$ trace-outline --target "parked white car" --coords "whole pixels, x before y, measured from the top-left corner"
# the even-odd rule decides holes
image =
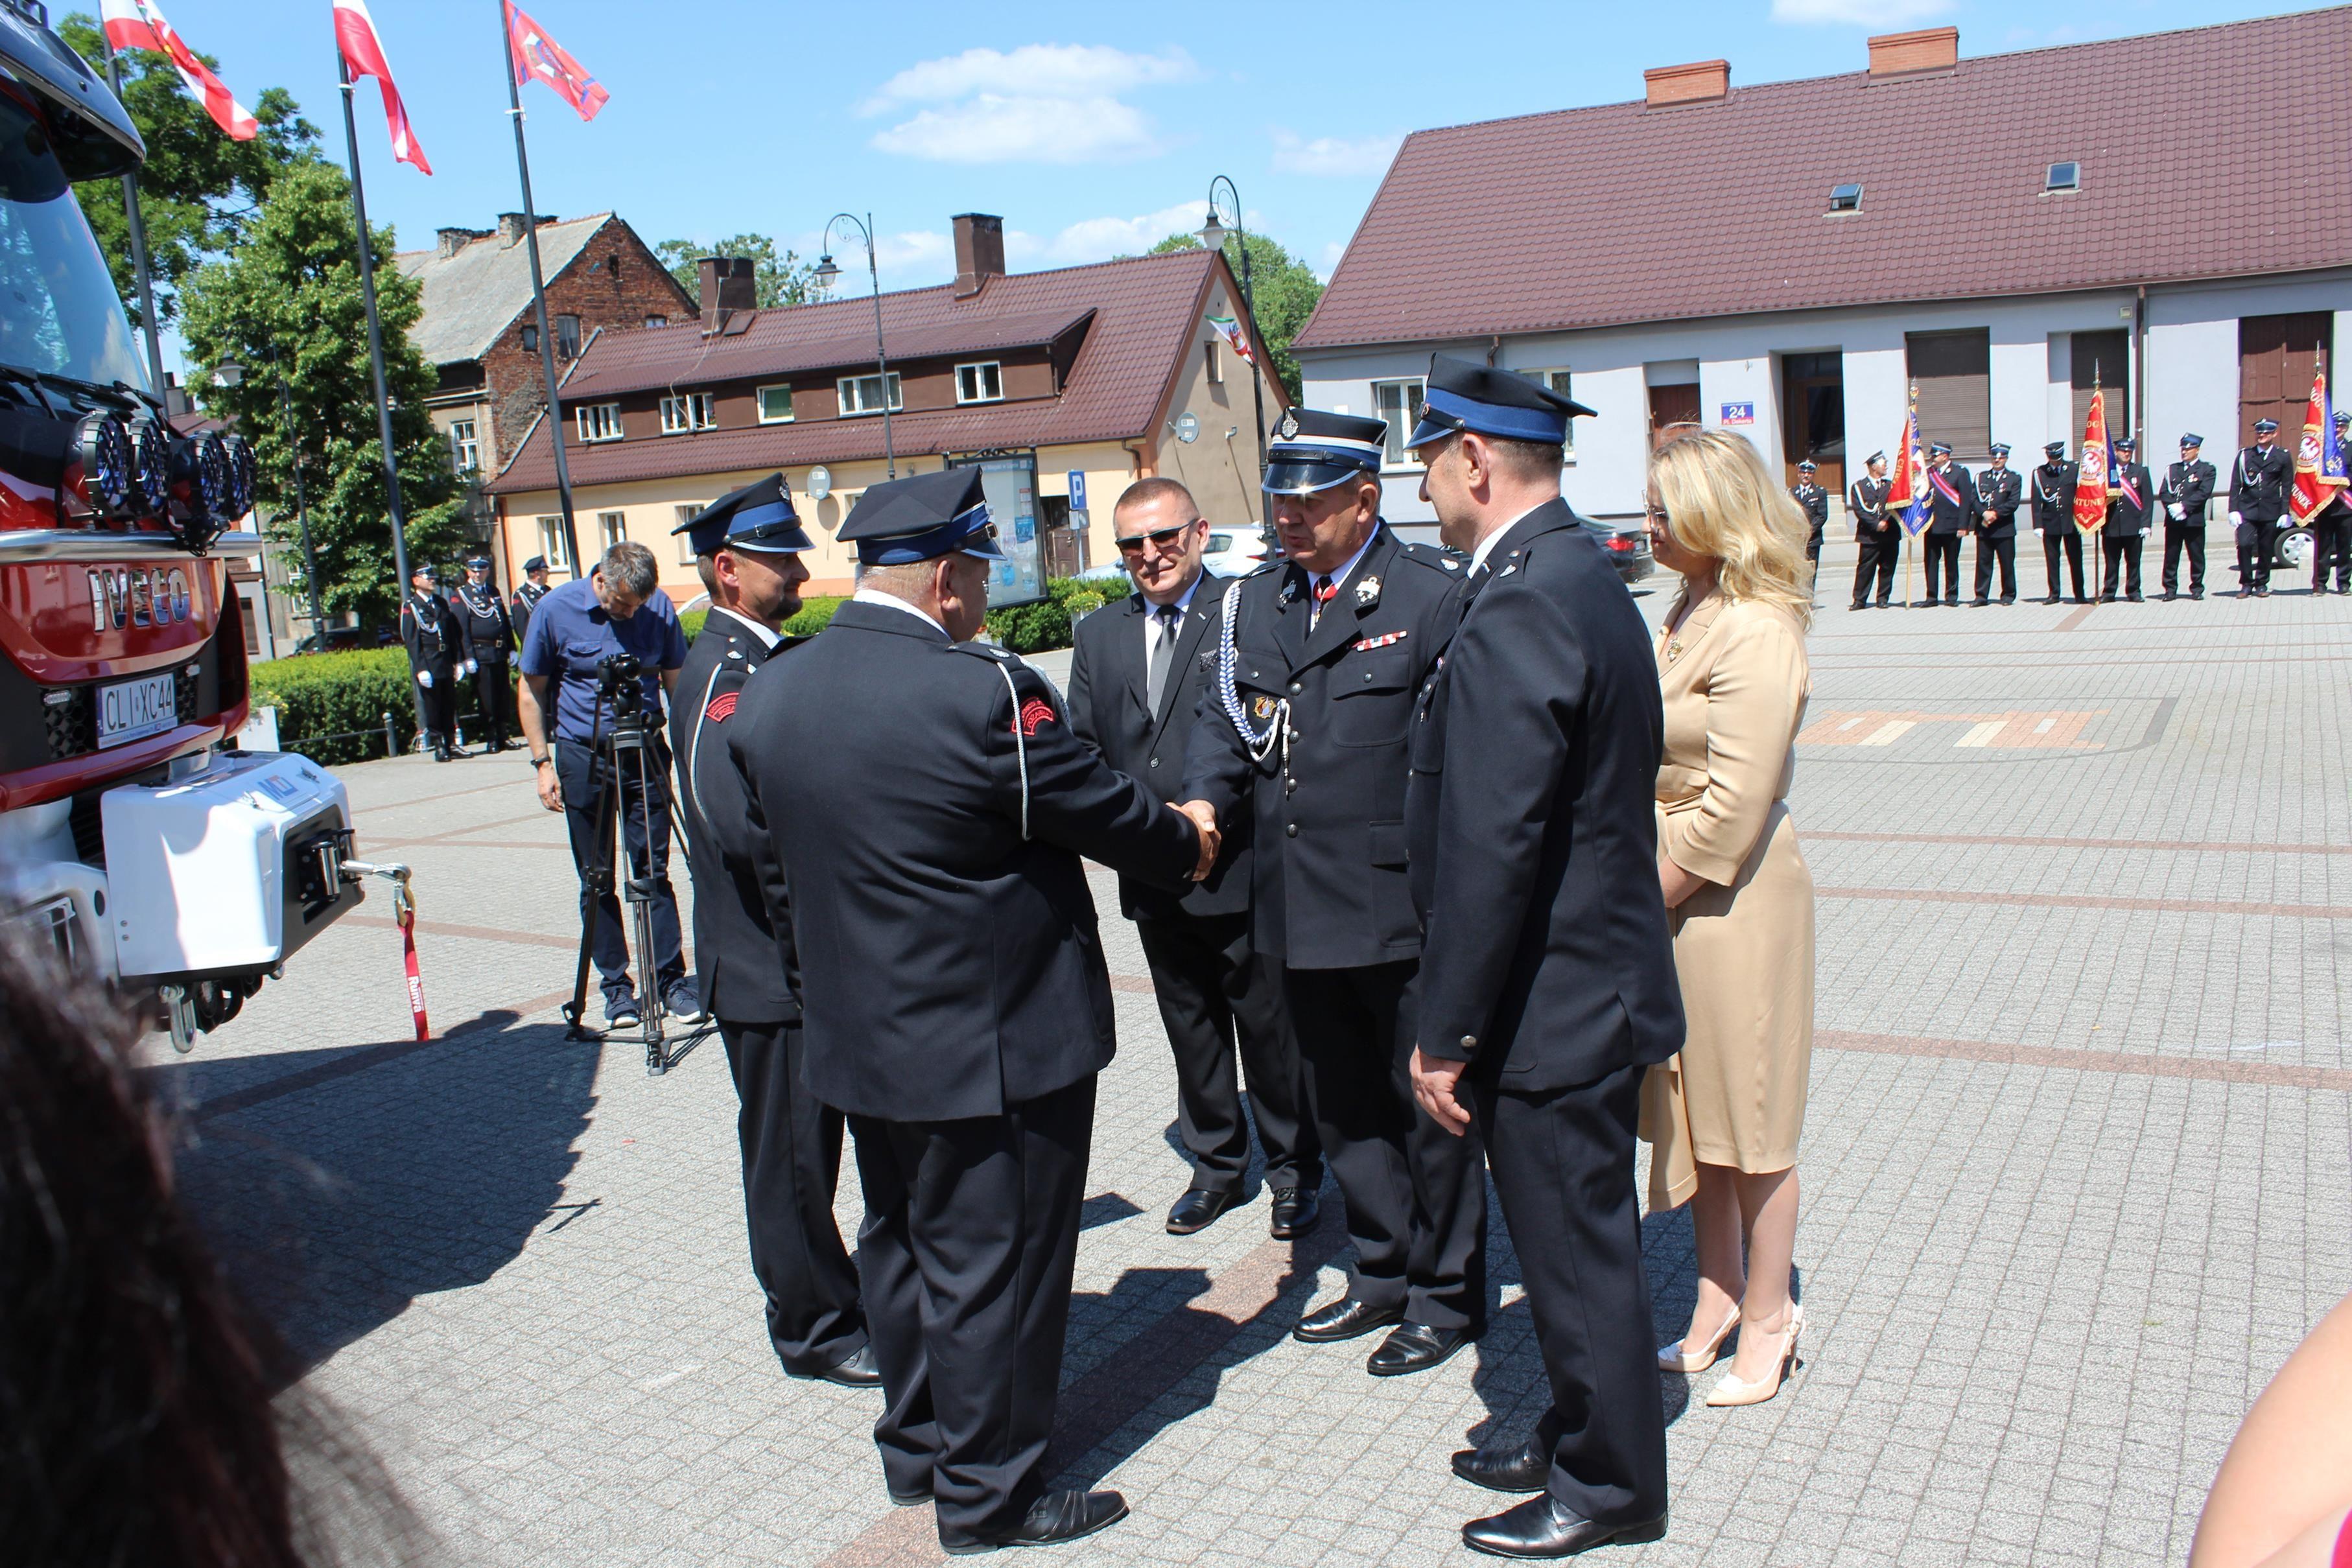
[[[1258,525],[1247,525],[1236,528],[1213,528],[1204,551],[1203,564],[1208,571],[1225,577],[1238,577],[1249,573],[1279,550],[1266,529]]]

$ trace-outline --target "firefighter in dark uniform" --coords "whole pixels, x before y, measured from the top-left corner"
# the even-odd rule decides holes
[[[513,748],[507,737],[513,700],[512,676],[508,668],[517,644],[507,608],[490,577],[490,558],[478,554],[467,560],[467,580],[457,587],[450,603],[462,636],[468,673],[474,678],[482,736],[487,751],[496,753]]]
[[[845,1124],[841,1112],[820,1103],[803,1084],[803,1041],[795,955],[780,862],[751,832],[743,784],[726,747],[749,674],[806,639],[786,639],[780,628],[800,607],[799,588],[809,577],[800,554],[812,549],[779,474],[724,496],[673,531],[688,534],[712,607],[680,670],[671,710],[671,743],[694,890],[694,947],[700,998],[719,1030],[739,1098],[739,1132],[751,1259],[763,1294],[770,1341],[788,1375],[859,1387],[880,1384],[860,1307],[856,1271],[844,1246],[834,1212]]]
[[[437,761],[446,762],[457,756],[453,737],[461,638],[455,614],[438,591],[438,570],[428,564],[419,564],[411,574],[412,591],[401,607],[399,628],[418,691],[423,738]]]
[[[2017,595],[2015,557],[2015,515],[2022,500],[2021,477],[2009,467],[2010,445],[1993,443],[1989,449],[1991,463],[1977,483],[1979,508],[1978,512],[1974,606],[1984,607],[1990,604],[1994,566],[1998,564],[2001,588],[2000,603],[2014,604]]]
[[[535,556],[523,562],[524,582],[516,589],[509,604],[510,618],[518,648],[525,643],[530,613],[550,591],[548,562],[543,556]]]
[[[2237,570],[2241,583],[2239,597],[2267,597],[2280,517],[2286,513],[2294,465],[2287,453],[2273,443],[2279,423],[2266,417],[2254,423],[2255,444],[2241,450],[2233,465],[2228,503],[2237,551]]]
[[[1854,584],[1853,610],[1861,610],[1870,606],[1874,577],[1875,580],[1875,602],[1878,608],[1889,607],[1900,554],[1901,528],[1885,506],[1892,486],[1886,475],[1887,456],[1882,450],[1866,459],[1866,474],[1850,487],[1847,505],[1854,521],[1859,555]]]
[[[1812,459],[1799,462],[1800,481],[1790,491],[1809,520],[1809,534],[1806,549],[1806,559],[1811,563],[1816,576],[1828,515],[1830,493],[1814,480],[1819,467]]]
[[[1978,522],[1982,509],[1969,471],[1951,461],[1952,447],[1937,441],[1930,444],[1927,491],[1930,522],[1924,531],[1927,607],[1937,606],[1939,563],[1944,585],[1941,602],[1957,608],[1959,599],[1961,534]]]
[[[856,1259],[869,1331],[887,1406],[875,1430],[888,1492],[899,1504],[932,1503],[941,1545],[954,1553],[1074,1540],[1125,1515],[1116,1491],[1045,1490],[1060,1462],[1048,1458],[1093,1127],[1097,1075],[1114,1055],[1112,994],[1082,856],[1172,889],[1213,863],[1216,838],[1082,746],[1050,684],[1011,653],[978,643],[991,569],[1002,560],[975,468],[959,467],[872,486],[838,532],[859,551],[860,587],[821,635],[753,673],[726,728],[755,833],[786,872],[801,976],[807,1089],[848,1115],[867,1211]]]
[[[1254,826],[1254,941],[1282,975],[1327,1165],[1339,1184],[1356,1258],[1346,1296],[1305,1314],[1292,1332],[1307,1343],[1340,1342],[1395,1325],[1367,1365],[1378,1376],[1433,1368],[1484,1333],[1488,1307],[1484,1259],[1485,1181],[1479,1140],[1452,1137],[1413,1109],[1408,1073],[1421,930],[1409,894],[1403,818],[1410,727],[1415,695],[1449,639],[1463,564],[1436,548],[1403,543],[1379,517],[1385,421],[1294,408],[1280,419],[1262,485],[1286,559],[1250,575],[1226,595],[1219,630],[1219,665],[1202,701],[1187,751],[1186,807],[1220,824],[1247,809]]]
[[[2204,595],[2207,505],[2214,492],[2217,475],[2213,465],[2200,460],[2201,435],[2185,433],[2179,441],[2180,459],[2169,466],[2158,497],[2164,517],[2165,551],[2162,573],[2162,598],[2168,601],[2178,598],[2179,570],[2182,555],[2187,554],[2190,580],[2189,598],[2200,601]]]
[[[2313,593],[2326,593],[2332,570],[2336,593],[2352,593],[2352,491],[2340,486],[2313,518],[2314,560]],[[2352,410],[2337,410],[2333,415],[2332,437],[2346,472],[2352,473]]]
[[[2073,516],[2079,467],[2065,457],[2065,442],[2056,441],[2045,445],[2046,462],[2034,470],[2032,486],[2034,528],[2042,533],[2048,590],[2045,605],[2061,603],[2061,555],[2071,572],[2074,602],[2086,602],[2082,539]]]
[[[2102,539],[2105,568],[2100,602],[2116,602],[2119,589],[2130,602],[2142,602],[2141,580],[2142,553],[2146,530],[2154,505],[2154,489],[2148,468],[2137,462],[2136,443],[2130,436],[2115,439],[2116,481],[2111,492]]]

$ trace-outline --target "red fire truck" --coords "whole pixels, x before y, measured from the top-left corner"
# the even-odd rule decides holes
[[[333,775],[300,756],[236,749],[249,702],[240,601],[226,580],[224,553],[252,554],[261,540],[237,528],[252,508],[253,456],[237,435],[179,436],[168,423],[71,183],[121,175],[144,161],[142,139],[107,84],[50,29],[36,0],[0,0],[0,917],[32,928],[83,970],[152,999],[178,1047],[227,1020],[288,956],[359,901],[346,792]]]

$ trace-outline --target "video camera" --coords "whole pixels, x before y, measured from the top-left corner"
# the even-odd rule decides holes
[[[598,694],[600,702],[609,706],[615,730],[642,727],[645,721],[642,677],[645,670],[641,660],[634,654],[623,653],[607,655],[598,664]]]

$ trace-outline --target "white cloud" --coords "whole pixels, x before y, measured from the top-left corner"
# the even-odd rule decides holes
[[[1326,242],[1322,251],[1319,267],[1315,269],[1319,280],[1328,284],[1340,261],[1344,256],[1347,248],[1346,242],[1339,241]]]
[[[1104,46],[1026,45],[1006,52],[983,47],[918,64],[898,73],[858,108],[864,116],[912,110],[911,115],[875,135],[871,144],[881,151],[940,162],[969,163],[1030,162],[1063,164],[1125,161],[1151,155],[1164,149],[1150,117],[1120,97],[1130,90],[1196,80],[1200,69],[1183,48],[1172,47],[1158,54],[1135,53]]]
[[[1879,27],[1927,19],[1951,9],[1950,0],[1772,0],[1770,16],[1775,22],[1804,24],[1844,24]]]
[[[1377,175],[1385,172],[1403,138],[1401,132],[1351,139],[1327,137],[1307,140],[1286,129],[1276,128],[1273,132],[1275,149],[1271,165],[1277,171],[1309,175],[1345,176]]]
[[[1136,88],[1188,81],[1198,77],[1198,67],[1181,47],[1171,47],[1157,55],[1131,53],[1106,46],[1026,45],[1007,53],[983,47],[918,64],[898,73],[860,107],[862,114],[878,113],[897,104],[950,101],[981,94],[1078,99],[1114,96]]]

